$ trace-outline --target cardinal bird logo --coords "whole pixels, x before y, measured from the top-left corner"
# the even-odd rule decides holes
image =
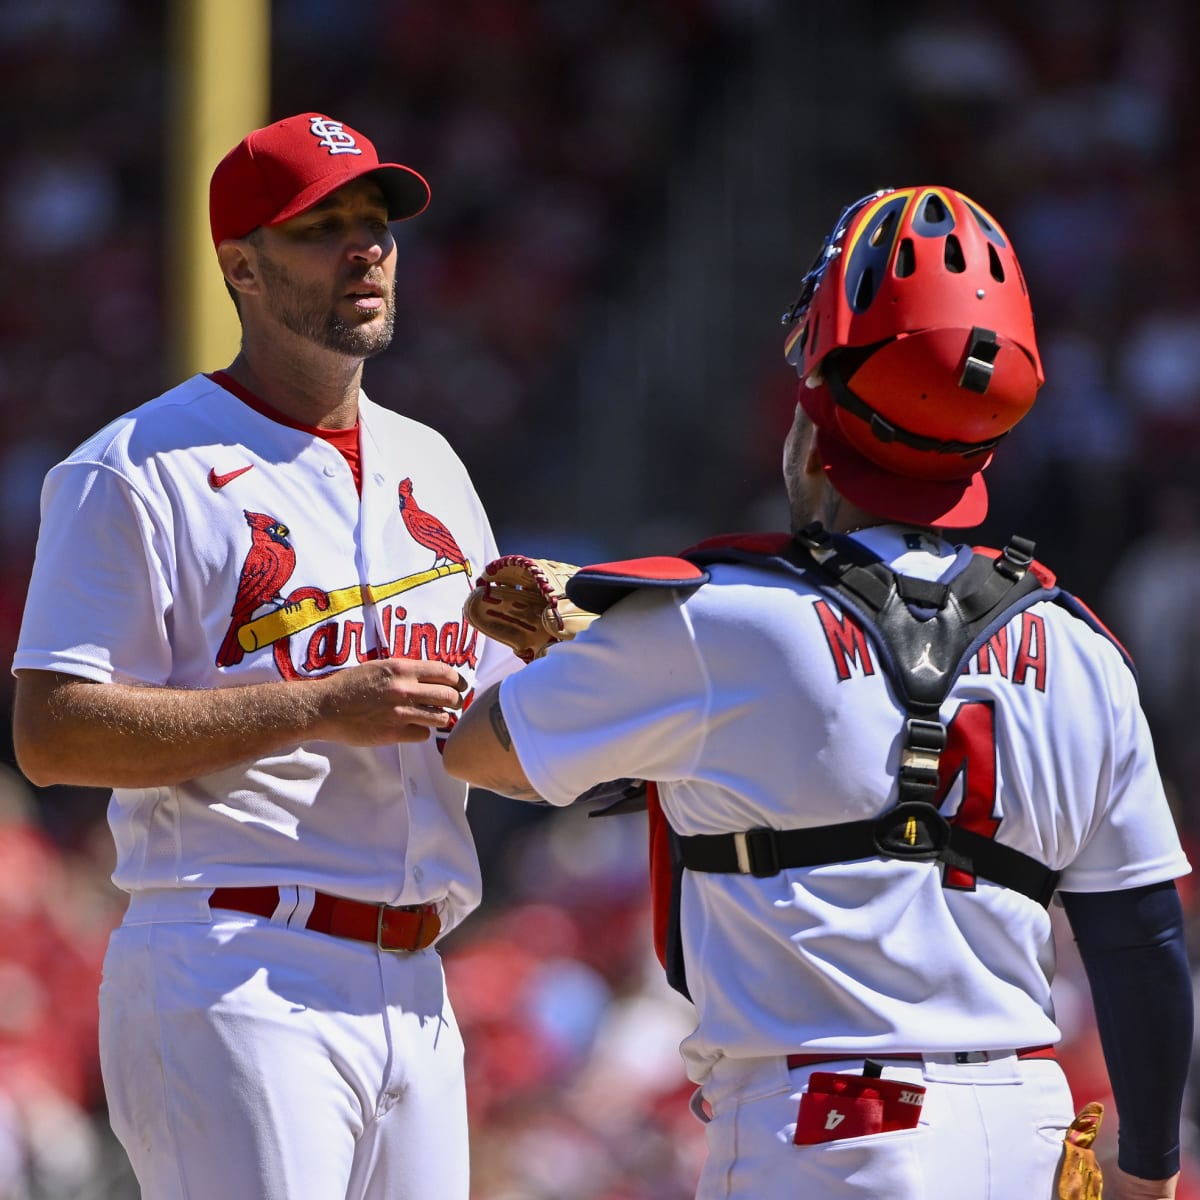
[[[411,479],[406,478],[399,483],[399,505],[406,528],[415,541],[434,552],[434,566],[444,563],[466,564],[467,558],[448,529],[439,519],[421,508],[414,497]]]
[[[273,601],[283,606],[282,590],[295,568],[296,554],[288,539],[289,529],[272,516],[244,510],[245,519],[252,532],[251,545],[243,565],[231,614],[231,622],[216,658],[216,665],[226,668],[242,661],[244,653],[238,639],[239,631],[262,605]]]

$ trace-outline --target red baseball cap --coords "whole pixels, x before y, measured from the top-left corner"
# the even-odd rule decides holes
[[[429,204],[430,190],[427,181],[414,169],[397,163],[380,163],[374,145],[362,134],[339,121],[318,113],[303,113],[252,131],[219,162],[212,176],[210,186],[210,223],[214,246],[226,239],[243,237],[261,226],[278,224],[300,214],[352,180],[368,175],[379,184],[387,201],[389,221],[416,217]]]
[[[839,432],[833,413],[836,405],[825,383],[812,388],[802,383],[799,390],[800,403],[814,424],[816,444],[826,477],[838,492],[861,509],[893,521],[922,526],[949,528],[972,528],[982,523],[988,512],[988,494],[983,472],[993,454],[981,454],[973,465],[954,478],[918,478],[897,473],[866,457]]]

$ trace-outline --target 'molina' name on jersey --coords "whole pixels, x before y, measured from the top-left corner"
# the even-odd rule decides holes
[[[1037,690],[1044,691],[1046,679],[1045,619],[1026,609],[1013,621],[999,629],[972,657],[964,669],[964,673],[997,674],[1016,684],[1032,683]],[[822,627],[839,682],[877,673],[869,640],[862,626],[849,614],[841,614],[825,599],[816,599],[814,608]]]

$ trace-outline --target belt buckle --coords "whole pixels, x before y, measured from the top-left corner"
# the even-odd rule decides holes
[[[384,915],[393,908],[385,904],[379,904],[377,913],[376,946],[381,952],[396,953],[394,954],[411,952],[408,946],[386,945],[382,941],[384,929]]]
[[[990,1056],[988,1051],[959,1051],[954,1054],[956,1064],[961,1065],[986,1063],[991,1061]]]
[[[428,911],[428,906],[392,906],[380,904],[377,911],[376,945],[378,950],[394,954],[405,953],[412,953],[432,942],[432,938],[426,943],[427,922],[436,918],[436,913]],[[415,935],[410,945],[387,945],[383,943],[384,921],[385,914],[392,911],[413,913],[418,917]]]

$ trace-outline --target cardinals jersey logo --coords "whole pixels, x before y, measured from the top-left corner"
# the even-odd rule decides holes
[[[455,619],[430,621],[420,610],[414,614],[398,597],[455,574],[470,580],[472,565],[444,524],[419,506],[413,497],[411,479],[399,484],[400,510],[406,530],[418,544],[434,553],[433,564],[378,584],[358,582],[328,590],[310,584],[286,590],[297,563],[288,527],[270,515],[243,510],[251,535],[251,545],[242,567],[228,627],[215,660],[220,668],[239,665],[249,653],[270,649],[279,673],[286,679],[310,678],[332,668],[381,657],[435,658],[453,665],[474,667],[476,660],[476,631],[455,612]]]
[[[456,564],[466,564],[467,558],[448,529],[437,517],[423,510],[415,499],[411,479],[406,478],[399,483],[399,505],[405,526],[415,541],[434,552],[433,566]]]
[[[238,639],[239,631],[264,604],[272,603],[282,607],[284,603],[282,591],[295,569],[296,554],[289,540],[289,528],[270,515],[244,510],[245,519],[251,530],[251,546],[242,567],[231,615],[231,621],[216,658],[216,665],[226,667],[242,662],[245,653]]]

